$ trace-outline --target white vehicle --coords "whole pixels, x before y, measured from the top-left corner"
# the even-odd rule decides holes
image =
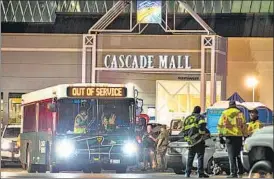
[[[273,178],[274,164],[274,154],[273,133],[273,125],[271,126],[263,127],[263,128],[259,130],[254,133],[248,138],[246,140],[244,144],[244,148],[242,152],[241,153],[241,160],[243,165],[245,169],[249,171],[249,177],[247,178]]]
[[[1,165],[4,166],[8,163],[16,163],[20,162],[19,159],[20,153],[19,155],[19,150],[17,144],[18,137],[20,133],[21,129],[21,125],[9,124],[8,126],[7,124],[3,130],[1,137]]]

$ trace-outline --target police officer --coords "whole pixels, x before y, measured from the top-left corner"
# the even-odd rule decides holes
[[[237,162],[240,164],[239,159],[240,152],[242,148],[243,138],[244,137],[246,137],[246,121],[242,113],[236,106],[236,102],[232,100],[232,101],[229,102],[229,108],[223,111],[217,127],[220,138],[224,137],[226,138],[225,142],[227,147],[229,159],[230,167],[230,176],[226,177],[228,178],[237,178],[238,176],[238,172],[242,172],[240,167],[238,167]]]
[[[187,162],[186,171],[186,177],[190,177],[191,172],[193,164],[193,161],[196,154],[198,155],[198,170],[199,178],[209,178],[209,176],[204,173],[203,163],[204,163],[205,144],[204,140],[206,139],[206,135],[208,135],[206,128],[206,124],[205,120],[202,115],[200,115],[201,110],[200,106],[195,106],[192,114],[185,118],[182,133],[183,131],[184,138],[188,143],[191,147],[189,149]]]
[[[86,129],[88,124],[88,115],[85,109],[83,107],[80,111],[80,113],[76,116],[74,122],[75,120],[74,125],[74,133],[86,133]]]
[[[249,124],[248,123],[247,131],[249,136],[253,134],[254,132],[263,127],[263,124],[260,122],[258,114],[258,110],[256,109],[254,109],[250,111],[250,120],[251,120]]]
[[[162,125],[161,128],[161,132],[158,137],[157,140],[157,145],[156,149],[157,155],[156,153],[157,163],[157,170],[162,171],[164,171],[166,168],[165,154],[166,154],[168,143],[168,138],[169,136],[166,125]]]

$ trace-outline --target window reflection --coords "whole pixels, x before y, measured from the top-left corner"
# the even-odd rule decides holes
[[[21,112],[21,107],[22,97],[22,93],[9,93],[9,99],[8,103],[9,107],[9,117],[8,122],[11,123],[21,123],[21,117],[22,119]]]
[[[0,105],[1,111],[1,115],[0,113],[1,117],[1,125],[3,121],[4,111],[4,107],[3,98],[3,94],[1,91],[1,107]]]

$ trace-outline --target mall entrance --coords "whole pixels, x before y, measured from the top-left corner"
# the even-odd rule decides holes
[[[171,121],[166,119],[172,119],[181,118],[191,114],[193,108],[201,103],[200,96],[201,91],[200,86],[201,86],[200,81],[182,81],[176,80],[178,81],[164,80],[156,80],[156,110],[157,122],[162,123],[169,125],[169,121]],[[216,81],[216,99],[217,101],[221,100],[221,81]],[[210,81],[207,81],[206,86],[207,90],[206,97],[206,107],[210,106],[211,102],[210,101]]]
[[[166,2],[158,6],[159,10],[165,8],[165,13],[160,12],[158,21],[153,23],[159,25],[167,35],[146,35],[142,34],[147,27],[151,22],[142,22],[133,20],[134,11],[138,13],[142,11],[136,7],[133,1],[125,2],[121,0],[116,3],[113,9],[109,11],[89,29],[88,34],[83,35],[82,68],[82,82],[100,83],[104,82],[109,83],[120,83],[124,84],[131,83],[142,93],[142,98],[149,108],[154,106],[156,113],[156,121],[165,120],[169,121],[175,113],[190,113],[195,105],[199,105],[205,111],[206,107],[220,99],[225,99],[226,91],[226,76],[227,40],[219,36],[189,7],[187,3],[182,2],[181,4],[186,10],[201,26],[204,30],[194,30],[172,29],[168,26],[170,23],[168,18],[161,17],[164,14],[168,14],[174,11],[170,11],[168,3]],[[120,13],[121,14],[125,8],[130,8],[130,28],[127,30],[123,29],[108,29],[107,26],[111,24]],[[193,81],[185,80],[181,80],[180,77],[185,75],[192,77],[199,75],[199,80]],[[89,75],[86,68],[90,62],[91,66],[91,72]],[[89,50],[91,50],[91,61],[87,58]],[[116,6],[121,7],[121,11],[115,11]]]

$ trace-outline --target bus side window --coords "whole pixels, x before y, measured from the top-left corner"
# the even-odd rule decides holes
[[[23,132],[35,132],[36,126],[36,104],[32,104],[24,106],[24,114],[23,119],[24,117],[23,124]]]
[[[48,104],[52,102],[50,102],[44,101],[39,103],[39,131],[48,131],[48,129],[52,129],[53,124],[53,120],[52,113],[48,108]]]

